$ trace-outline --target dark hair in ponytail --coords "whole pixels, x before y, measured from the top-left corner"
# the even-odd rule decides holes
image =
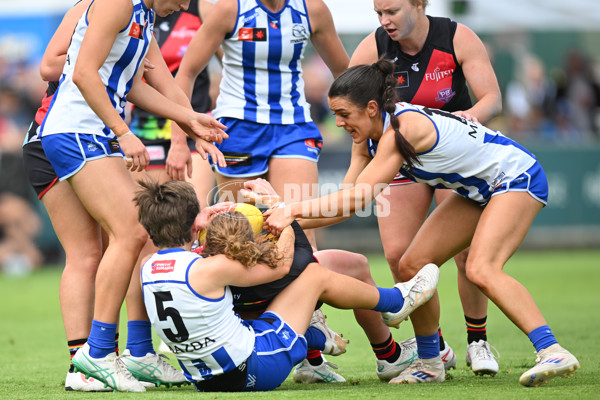
[[[328,93],[328,98],[343,97],[358,107],[364,109],[371,100],[375,100],[379,108],[390,115],[390,123],[395,132],[395,137],[397,148],[410,169],[415,163],[420,164],[418,157],[412,145],[404,138],[399,129],[399,121],[395,114],[395,105],[400,99],[395,89],[396,81],[393,75],[394,69],[393,63],[387,59],[381,58],[376,63],[369,65],[358,65],[350,68],[340,75],[333,83]]]

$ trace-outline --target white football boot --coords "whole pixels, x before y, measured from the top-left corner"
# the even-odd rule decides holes
[[[380,380],[387,381],[397,376],[414,362],[418,358],[416,340],[414,337],[398,343],[401,349],[401,353],[398,359],[392,363],[385,360],[377,360],[377,366],[376,373]]]
[[[323,356],[324,362],[317,366],[312,366],[306,359],[296,366],[292,374],[293,381],[297,383],[306,383],[310,384],[315,383],[342,383],[346,382],[345,378],[333,370],[338,369],[337,365],[327,362]]]
[[[89,379],[85,377],[85,375],[80,372],[74,372],[73,366],[66,375],[65,384],[65,390],[68,391],[95,392],[111,392],[114,390],[110,387],[109,387],[102,382],[91,377]]]
[[[573,375],[575,370],[579,369],[580,365],[578,361],[570,352],[563,348],[558,344],[553,345],[541,350],[537,354],[536,365],[521,375],[519,382],[523,385],[529,387],[536,387],[548,382],[549,380],[560,376],[565,377],[569,377]]]
[[[440,357],[444,365],[445,370],[447,371],[451,369],[455,369],[457,364],[457,361],[456,356],[454,352],[447,342],[445,340],[445,349],[442,351],[440,351]]]
[[[310,326],[317,329],[325,335],[326,340],[323,352],[321,353],[336,356],[340,355],[346,352],[346,347],[349,342],[348,340],[342,338],[342,335],[337,333],[329,328],[326,323],[326,317],[319,308],[313,312],[313,315],[310,322]]]
[[[404,384],[427,383],[439,383],[445,381],[445,372],[444,365],[439,356],[431,359],[421,359],[419,358],[415,361],[397,377],[390,380],[389,384]]]
[[[401,322],[407,319],[410,314],[416,309],[427,302],[434,294],[436,290],[439,278],[439,267],[431,263],[426,265],[409,281],[397,283],[394,287],[400,290],[404,299],[404,305],[399,311],[394,313],[390,312],[381,312],[385,324],[391,327],[398,328]]]
[[[499,358],[499,354],[497,350],[486,341],[480,340],[477,342],[473,342],[468,345],[466,355],[466,363],[476,375],[489,375],[494,376],[498,373],[499,367],[496,360]],[[493,354],[492,349],[497,354]]]
[[[163,385],[169,388],[173,386],[180,386],[184,384],[189,384],[183,373],[175,368],[164,360],[169,358],[163,354],[155,354],[149,353],[142,357],[133,357],[128,349],[126,349],[120,357],[128,370],[136,379],[140,381],[153,383],[158,387]]]
[[[146,390],[144,386],[132,376],[121,359],[113,352],[102,358],[92,358],[89,353],[90,348],[87,342],[77,352],[72,360],[75,372],[80,372],[84,374],[86,378],[92,377],[103,382],[116,391],[131,392],[145,392]]]

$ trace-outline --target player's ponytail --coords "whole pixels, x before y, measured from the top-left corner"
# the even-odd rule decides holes
[[[340,75],[333,83],[328,94],[329,98],[343,97],[361,109],[365,109],[370,101],[374,100],[377,104],[379,109],[384,111],[390,115],[390,123],[395,132],[396,147],[410,168],[416,163],[420,163],[417,155],[412,145],[404,138],[399,129],[399,121],[395,114],[395,104],[400,101],[395,89],[396,81],[393,75],[394,66],[391,61],[382,58],[370,65],[359,65],[352,67]]]
[[[231,259],[239,262],[247,267],[251,267],[259,263],[265,264],[272,268],[276,268],[280,258],[275,243],[268,241],[261,243],[254,242],[254,233],[248,219],[242,213],[235,211],[218,214],[212,220],[207,228],[206,237],[206,241],[202,252],[202,256],[207,257],[222,254]]]

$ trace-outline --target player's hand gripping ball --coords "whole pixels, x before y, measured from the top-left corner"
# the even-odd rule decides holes
[[[263,216],[261,212],[258,208],[253,205],[245,203],[237,203],[228,208],[225,212],[237,211],[244,215],[249,221],[256,238],[260,234],[263,224]],[[201,245],[205,242],[206,234],[206,229],[199,232],[198,240]]]

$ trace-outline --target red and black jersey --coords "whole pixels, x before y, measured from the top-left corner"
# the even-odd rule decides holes
[[[456,22],[446,18],[426,16],[430,22],[429,32],[422,50],[413,56],[403,52],[399,43],[391,39],[385,30],[381,27],[376,30],[375,37],[379,57],[384,57],[391,60],[395,65],[394,75],[397,80],[396,88],[401,100],[407,102],[428,107],[441,109],[452,112],[471,108],[472,104],[462,69],[457,60],[454,50],[453,40],[457,26]]]
[[[43,99],[41,105],[36,112],[34,119],[28,130],[26,143],[33,140],[37,140],[38,128],[42,123],[45,117],[54,94],[58,87],[58,82],[56,81],[49,82]]]
[[[180,65],[183,56],[187,50],[189,44],[202,23],[199,15],[198,2],[191,0],[188,10],[184,11],[176,12],[165,17],[161,17],[157,15],[154,27],[154,34],[161,51],[161,53],[171,73],[175,75]],[[212,102],[209,95],[210,81],[207,69],[204,69],[198,76],[194,84],[191,103],[195,111],[205,113],[211,109]],[[143,120],[148,113],[136,107],[134,107],[132,112],[137,114]]]

